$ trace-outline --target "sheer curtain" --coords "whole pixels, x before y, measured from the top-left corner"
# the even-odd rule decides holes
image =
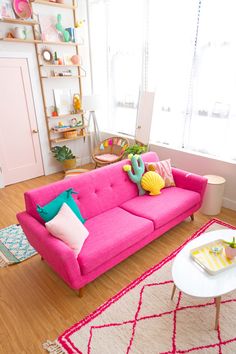
[[[235,19],[236,5],[235,0],[209,0],[202,2],[198,36],[197,55],[195,74],[193,81],[193,90],[192,115],[188,132],[188,137],[187,146],[189,149],[213,155],[227,160],[236,159],[236,141],[235,137],[236,119],[236,106],[235,102],[236,90],[236,23]]]
[[[149,45],[148,78],[148,89],[156,91],[156,98],[153,117],[151,133],[151,141],[159,142],[176,147],[181,148],[183,144],[183,136],[185,124],[186,104],[188,97],[188,90],[192,63],[196,24],[197,8],[197,2],[186,0],[168,0],[162,1],[150,0],[148,44]]]
[[[143,44],[144,26],[143,16],[144,10],[144,0],[102,0],[98,1],[93,0],[89,1],[91,42],[93,70],[94,75],[93,79],[95,86],[94,88],[96,92],[100,91],[104,93],[107,105],[103,112],[103,122],[106,121],[106,129],[131,135],[134,135],[139,91],[142,81]]]
[[[94,84],[98,90],[105,93],[104,101],[107,105],[102,118],[103,128],[134,135],[138,95],[139,89],[155,91],[155,103],[151,131],[151,141],[215,156],[227,160],[236,159],[236,105],[234,97],[236,93],[236,0],[164,0],[88,0],[91,15],[90,20]]]

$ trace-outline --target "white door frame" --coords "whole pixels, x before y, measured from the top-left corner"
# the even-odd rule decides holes
[[[43,137],[45,133],[44,128],[45,130],[43,105],[41,93],[41,88],[38,89],[37,76],[35,73],[36,71],[38,74],[38,67],[34,65],[34,60],[36,60],[34,53],[26,52],[22,52],[0,51],[0,58],[26,59],[28,63],[28,66],[31,84],[33,99],[35,113],[37,125],[39,132],[40,151],[41,153],[43,164],[43,169],[45,173],[44,158],[42,148]],[[4,181],[4,177],[0,170],[0,188],[3,188],[5,186]],[[42,119],[39,118],[42,117]]]

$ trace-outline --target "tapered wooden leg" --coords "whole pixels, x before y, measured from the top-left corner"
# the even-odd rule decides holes
[[[171,299],[172,301],[176,290],[176,286],[174,283],[172,291]]]
[[[76,290],[76,293],[78,297],[82,298],[82,297],[84,293],[84,288],[85,287],[81,288],[78,290]]]
[[[194,221],[194,214],[193,214],[189,217],[191,217],[191,221]]]
[[[221,300],[221,296],[220,296],[216,298],[215,297],[216,309],[215,326],[215,330],[219,329],[218,328],[219,323],[220,309]]]

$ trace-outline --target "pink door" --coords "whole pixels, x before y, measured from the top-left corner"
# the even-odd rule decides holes
[[[31,85],[28,67],[27,59],[0,58],[0,165],[3,176],[4,184],[7,185],[40,176],[44,174],[38,133]]]

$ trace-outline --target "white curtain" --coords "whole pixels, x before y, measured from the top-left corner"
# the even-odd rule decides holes
[[[155,91],[156,95],[151,133],[151,141],[215,156],[227,160],[236,159],[236,106],[234,97],[236,93],[236,0],[121,0],[97,1],[88,0],[91,15],[90,24],[93,50],[92,54],[95,87],[100,91],[105,93],[107,105],[102,118],[104,124],[103,128],[134,135],[138,94],[139,90]]]
[[[187,147],[192,150],[198,151],[209,154],[228,160],[236,159],[236,141],[235,137],[236,127],[236,106],[235,102],[236,90],[236,23],[235,19],[236,7],[236,2],[233,0],[208,0],[202,2],[199,29],[197,51],[196,73],[193,82],[193,112],[188,133],[188,142]]]

